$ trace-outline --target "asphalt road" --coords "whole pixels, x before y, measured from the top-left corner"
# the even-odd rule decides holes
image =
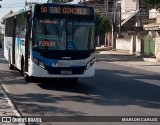
[[[22,115],[23,116],[80,116],[78,115],[87,116],[160,116],[160,78],[159,74],[130,67],[126,67],[121,65],[113,64],[112,62],[104,61],[98,61],[96,65],[97,65],[96,73],[95,77],[91,78],[85,78],[79,79],[78,85],[70,82],[65,80],[47,79],[36,79],[32,82],[25,82],[22,75],[17,71],[10,71],[7,64],[5,60],[1,59],[0,66],[0,78],[3,84],[7,90],[10,97]],[[140,122],[132,123],[117,123],[113,122],[109,123],[99,122],[101,123],[86,123],[93,125],[101,124],[108,125],[128,125],[132,124],[139,125],[159,125],[159,123],[144,123]],[[76,124],[87,124],[85,123],[75,123],[71,122],[65,123],[59,123],[49,123],[55,125],[64,124],[69,125]]]

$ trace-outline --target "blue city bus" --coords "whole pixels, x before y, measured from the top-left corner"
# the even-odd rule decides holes
[[[10,70],[17,68],[23,74],[26,80],[28,80],[32,77],[59,78],[67,78],[71,79],[76,80],[81,77],[90,77],[94,76],[95,72],[95,20],[94,9],[89,6],[81,4],[52,3],[38,3],[30,5],[29,9],[25,10],[21,10],[15,13],[10,14],[5,16],[5,26],[4,49],[4,55],[8,62]]]

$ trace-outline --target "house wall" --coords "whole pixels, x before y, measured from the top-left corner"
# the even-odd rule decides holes
[[[116,49],[118,50],[122,50],[130,52],[128,53],[133,53],[133,42],[134,38],[132,37],[135,35],[131,34],[125,33],[122,33],[126,35],[125,36],[124,38],[117,38],[116,41]],[[141,38],[142,40],[140,33],[136,34],[136,53],[138,56],[141,52]]]
[[[160,24],[160,13],[157,13],[156,23],[159,24]]]
[[[137,1],[140,1],[138,0],[114,0],[113,4],[115,4],[112,6],[116,8],[117,3],[121,3],[121,14],[122,12],[121,19],[123,20],[127,18],[135,12],[137,7]],[[118,13],[116,17],[119,18],[119,14]]]
[[[131,11],[135,11],[137,6],[137,0],[125,0],[125,12]]]
[[[132,37],[126,33],[123,33],[125,34],[121,34],[125,37],[123,38],[117,38],[116,41],[116,49],[118,50],[122,50],[126,51],[131,52],[132,48]]]
[[[123,12],[126,12],[135,11],[137,7],[137,1],[139,0],[114,0],[113,3],[114,4],[113,7],[116,7],[117,3],[121,3],[121,9],[122,7],[121,11]]]
[[[123,20],[129,18],[129,16],[130,16],[136,11],[137,7],[137,2],[139,2],[139,0],[119,0],[115,0],[115,2],[119,2],[121,1],[121,5],[122,9],[121,12],[122,12],[121,19]],[[133,51],[133,34],[124,33],[122,33],[126,35],[125,36],[124,38],[117,38],[116,41],[116,49],[122,50],[126,50],[130,53],[134,52]],[[139,54],[140,52],[140,43],[141,43],[139,39],[138,38],[137,36],[136,38],[136,52],[137,50]],[[115,4],[117,3],[113,3]]]
[[[126,40],[127,39],[117,39],[116,42],[116,48],[117,50],[121,50],[130,51],[130,48],[131,42]]]
[[[155,51],[156,49],[155,53],[157,60],[160,60],[160,32],[158,33],[157,31],[156,37],[156,41],[155,46],[156,46]]]
[[[149,19],[155,19],[157,16],[157,10],[156,9],[152,9],[150,10],[149,11]]]
[[[160,60],[160,31],[158,32],[156,32],[156,37],[155,42],[156,40],[155,46],[156,46],[155,50],[156,50],[155,54],[157,59]],[[160,13],[157,13],[156,23],[159,25],[160,28]]]
[[[136,36],[136,53],[138,56],[141,52],[141,39],[140,34],[139,32]]]

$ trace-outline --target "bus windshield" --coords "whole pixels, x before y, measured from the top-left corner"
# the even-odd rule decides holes
[[[34,21],[34,32],[35,36],[34,37],[34,42],[35,40],[33,47],[36,47],[37,49],[56,50],[90,50],[94,49],[95,45],[94,38],[94,23],[90,21],[76,20],[59,19],[47,18],[43,19],[39,19],[35,18]]]

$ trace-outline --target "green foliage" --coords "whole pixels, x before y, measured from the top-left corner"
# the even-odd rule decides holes
[[[97,12],[95,13],[96,19],[95,24],[96,28],[95,26],[96,32],[96,36],[105,34],[107,32],[111,31],[111,25],[108,19],[106,19],[108,18],[104,16]]]
[[[147,7],[152,8],[160,8],[160,0],[143,0],[143,2]]]

